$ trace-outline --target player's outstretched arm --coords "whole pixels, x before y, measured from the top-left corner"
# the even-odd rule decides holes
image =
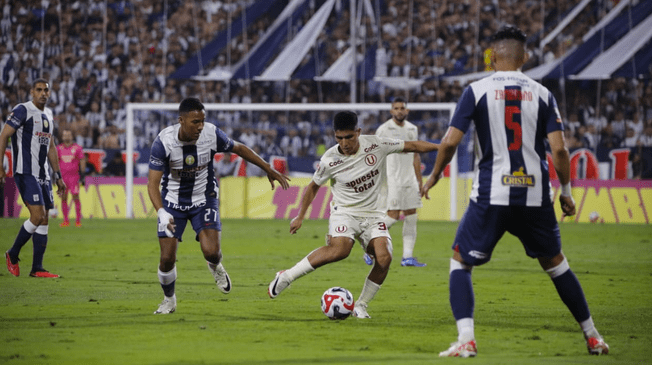
[[[280,173],[273,168],[272,168],[270,164],[265,161],[255,152],[245,145],[234,140],[234,146],[232,151],[247,161],[256,165],[265,171],[269,180],[273,191],[275,187],[274,181],[278,181],[281,186],[285,191],[289,186],[288,180],[290,181],[289,177]]]
[[[159,224],[159,230],[161,231],[165,230],[167,236],[172,238],[176,228],[173,216],[164,210],[160,191],[159,189],[161,180],[163,175],[163,171],[161,171],[150,169],[148,175],[147,191],[150,199],[157,213]]]
[[[440,145],[434,143],[423,141],[405,141],[403,152],[410,152],[423,153],[430,152],[438,150]]]
[[[54,181],[57,186],[57,194],[61,195],[65,192],[66,188],[65,182],[63,180],[61,176],[61,172],[59,164],[58,150],[54,144],[53,138],[50,139],[50,144],[48,152],[48,159],[50,163],[52,169],[54,173]]]
[[[17,131],[13,127],[6,123],[0,134],[0,186],[4,185],[6,175],[6,171],[4,169],[2,161],[3,161],[9,138]]]
[[[572,197],[570,189],[570,163],[569,152],[566,146],[564,136],[562,131],[558,130],[548,134],[548,140],[551,148],[553,164],[558,176],[561,185],[560,202],[562,210],[564,216],[571,216],[575,215],[576,211],[575,203]]]
[[[306,192],[302,199],[300,210],[297,216],[291,221],[290,226],[290,233],[294,234],[298,231],[302,224],[302,222],[308,209],[308,208],[314,199],[320,187],[312,180],[306,190]]]
[[[425,184],[423,186],[421,192],[421,196],[429,199],[428,191],[437,183],[444,169],[452,159],[456,151],[459,144],[464,136],[464,132],[454,127],[450,126],[441,142],[433,170]]]

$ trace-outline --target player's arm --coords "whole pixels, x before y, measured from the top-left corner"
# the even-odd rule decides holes
[[[157,213],[159,229],[159,231],[165,231],[168,237],[173,237],[173,232],[175,232],[176,226],[174,223],[174,217],[163,208],[163,203],[160,191],[159,189],[161,180],[163,175],[163,171],[156,170],[149,168],[147,188],[149,197]]]
[[[421,197],[425,196],[429,200],[428,192],[438,181],[444,169],[451,161],[465,133],[457,128],[450,126],[447,131],[439,146],[437,156],[433,170],[421,191]]]
[[[423,141],[405,141],[404,148],[402,152],[408,152],[425,153],[439,150],[440,145],[429,142]]]
[[[273,191],[274,187],[274,180],[278,181],[282,188],[286,190],[289,186],[289,177],[282,174],[272,168],[270,164],[265,161],[254,151],[245,145],[241,143],[234,141],[234,145],[232,151],[247,161],[256,165],[266,172],[269,181],[270,181]]]
[[[306,190],[301,202],[301,206],[298,215],[290,222],[290,233],[293,234],[297,232],[301,226],[306,213],[309,207],[316,196],[320,186],[313,181],[312,180]]]
[[[59,164],[59,160],[58,151],[54,143],[54,139],[50,137],[50,144],[48,152],[48,159],[50,163],[51,167],[53,171],[53,179],[57,187],[57,194],[62,195],[66,189],[66,186],[62,178],[61,171]]]
[[[87,163],[85,155],[83,155],[83,156],[80,160],[80,170],[81,172],[80,177],[80,181],[83,187],[85,184],[85,178]]]
[[[575,203],[571,195],[570,182],[570,161],[569,152],[566,146],[563,131],[559,130],[548,133],[548,140],[551,148],[553,164],[558,176],[561,186],[560,202],[562,210],[565,216],[570,216],[575,215],[576,211]]]
[[[0,133],[0,158],[4,159],[4,155],[7,147],[8,139],[17,131],[12,126],[7,123],[4,127]],[[4,185],[6,174],[6,172],[2,163],[0,163],[0,186]]]

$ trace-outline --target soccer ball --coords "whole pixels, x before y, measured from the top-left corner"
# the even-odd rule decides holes
[[[340,287],[332,287],[324,292],[321,298],[321,308],[323,313],[332,320],[342,320],[348,318],[351,314],[354,308],[354,302],[353,295],[347,289]]]
[[[594,211],[590,213],[589,218],[590,222],[593,223],[597,222],[600,218],[600,216],[598,212]]]

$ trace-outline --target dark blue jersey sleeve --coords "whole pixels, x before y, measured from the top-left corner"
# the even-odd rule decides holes
[[[450,126],[454,127],[466,133],[470,125],[473,120],[473,116],[475,112],[475,108],[476,104],[475,96],[471,87],[467,86],[464,91],[460,99],[457,104],[453,117],[450,123]]]
[[[149,169],[159,171],[163,171],[165,167],[168,162],[169,158],[166,154],[166,152],[162,142],[159,135],[155,140],[152,145],[149,162]]]
[[[234,146],[234,141],[225,134],[220,128],[216,128],[217,148],[217,152],[231,152]]]
[[[17,129],[21,127],[25,123],[27,115],[27,108],[23,105],[17,105],[12,111],[7,120],[7,124],[11,126],[12,128]]]

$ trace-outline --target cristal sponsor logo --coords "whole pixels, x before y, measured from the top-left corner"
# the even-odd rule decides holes
[[[339,233],[343,233],[347,231],[347,227],[344,225],[340,225],[342,226],[337,226],[335,229],[336,232]]]
[[[377,162],[377,158],[374,154],[370,154],[366,156],[365,157],[365,163],[369,166],[373,166]]]
[[[379,146],[378,145],[374,143],[374,144],[371,145],[371,146],[364,149],[364,152],[369,152],[377,148],[379,148]]]
[[[535,175],[529,175],[525,173],[522,166],[518,171],[513,172],[512,175],[502,175],[502,184],[506,186],[521,187],[535,187]]]
[[[342,164],[344,162],[341,160],[337,160],[335,161],[331,162],[330,161],[329,166],[332,167]]]
[[[479,259],[483,259],[487,257],[487,254],[479,251],[473,250],[468,253],[468,254],[473,257]]]
[[[349,187],[353,188],[355,192],[359,193],[363,192],[372,187],[375,186],[375,181],[373,178],[379,174],[379,170],[375,169],[367,174],[353,180],[345,184],[348,188]]]
[[[206,169],[206,165],[202,165],[204,166],[191,167],[193,168],[176,169],[174,170],[180,178],[185,178],[198,177],[200,172],[205,169]]]

